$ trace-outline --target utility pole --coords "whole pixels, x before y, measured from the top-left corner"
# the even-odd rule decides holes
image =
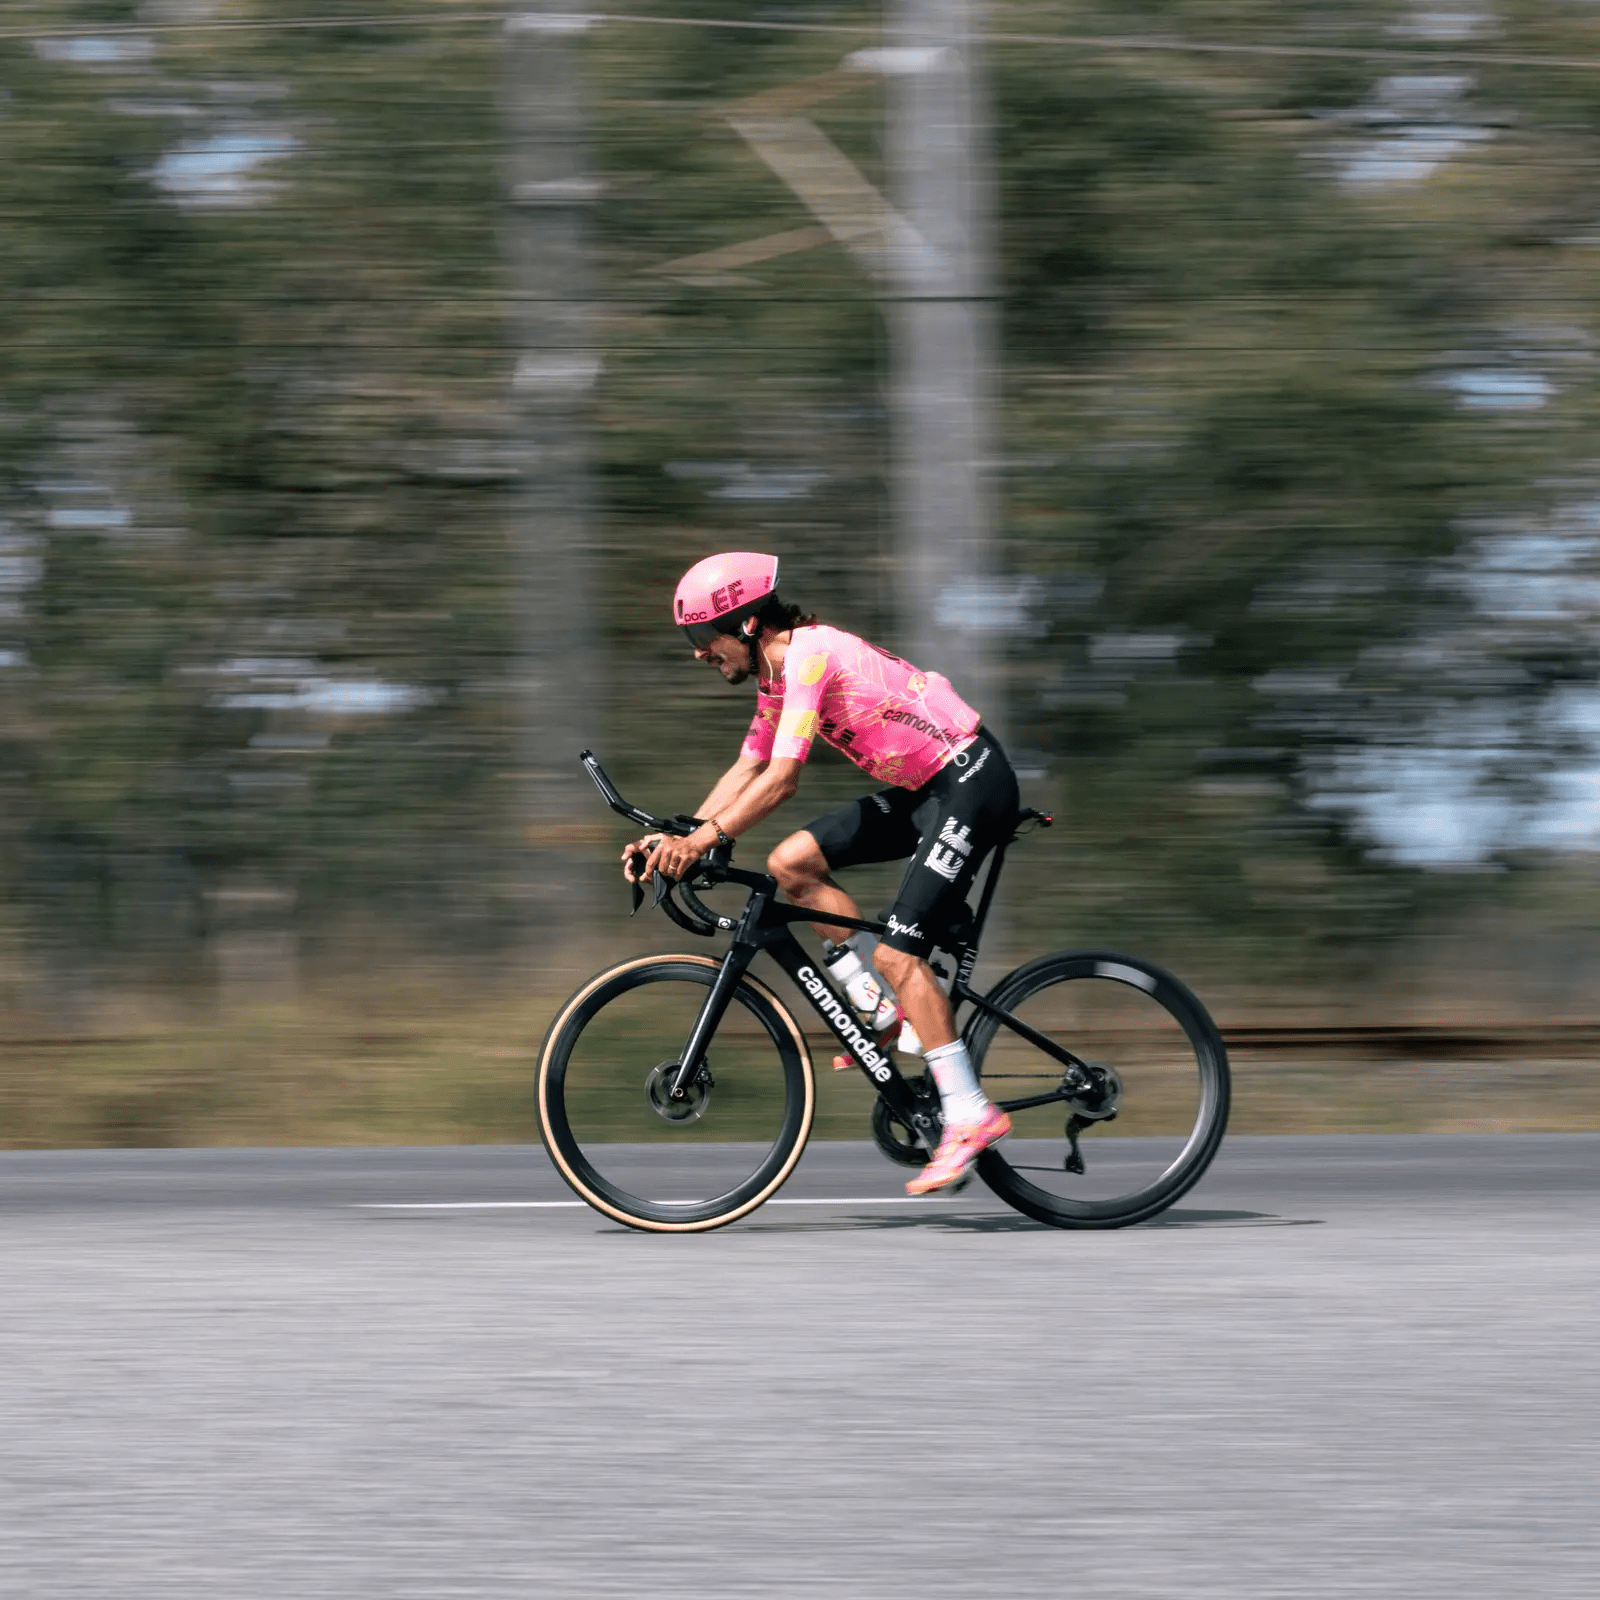
[[[996,217],[990,120],[973,34],[978,0],[887,0],[888,48],[863,53],[888,79],[890,198],[915,240],[895,248],[889,306],[892,358],[893,496],[900,560],[904,647],[912,661],[946,673],[992,728],[1004,726],[1003,681],[997,658],[997,527],[995,395],[998,366],[995,268],[992,259]]]
[[[517,750],[527,909],[537,942],[554,946],[567,909],[597,880],[599,845],[611,835],[595,809],[599,802],[578,762],[579,751],[596,740],[605,689],[596,679],[605,651],[596,648],[593,511],[589,441],[590,407],[600,365],[590,289],[589,216],[600,190],[588,167],[580,42],[592,19],[569,12],[550,0],[530,0],[505,22],[503,99],[509,146],[509,205],[506,232],[517,358],[512,386],[523,439],[513,536],[520,622],[517,673],[520,731]]]

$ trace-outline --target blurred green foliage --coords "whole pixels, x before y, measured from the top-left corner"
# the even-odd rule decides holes
[[[1592,496],[1600,73],[1448,59],[1590,54],[1580,7],[1502,2],[1479,38],[1429,41],[1408,4],[1150,0],[1135,7],[1014,0],[989,12],[997,34],[1140,35],[1287,47],[1284,55],[991,44],[1003,330],[1002,561],[1026,618],[1007,638],[1006,732],[1034,800],[1056,805],[1065,825],[1031,851],[1012,926],[1028,942],[1117,938],[1282,971],[1395,932],[1439,900],[1493,891],[1493,879],[1420,873],[1382,858],[1343,773],[1477,715],[1507,753],[1481,780],[1520,804],[1571,752],[1550,695],[1595,676],[1588,616],[1497,617],[1474,585],[1485,538],[1544,527]],[[351,930],[476,959],[517,944],[515,601],[508,542],[523,428],[512,400],[498,31],[478,21],[410,27],[420,4],[319,4],[313,14],[395,24],[155,31],[79,44],[17,29],[286,19],[282,6],[81,4],[9,6],[0,70],[0,866],[7,930],[36,973],[204,977],[233,922],[285,920],[311,959],[361,961]],[[684,658],[664,610],[677,571],[725,544],[778,548],[796,600],[891,643],[901,623],[886,487],[888,346],[872,283],[837,243],[715,275],[659,271],[667,263],[815,221],[718,115],[740,97],[833,70],[861,34],[602,26],[587,37],[604,373],[594,411],[601,605],[592,660],[572,663],[573,692],[605,698],[608,764],[643,804],[691,806],[731,754],[747,708]],[[882,92],[864,84],[807,111],[880,188]],[[1549,376],[1536,404],[1466,403],[1452,376],[1478,371]],[[802,806],[858,790],[856,773],[821,759]],[[873,7],[806,5],[770,19],[870,25]],[[750,21],[749,7],[719,0],[694,15]],[[1393,165],[1444,150],[1421,177]]]

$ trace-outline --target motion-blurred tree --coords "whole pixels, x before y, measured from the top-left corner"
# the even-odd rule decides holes
[[[508,816],[493,781],[507,749],[504,497],[510,478],[498,265],[494,43],[477,31],[440,37],[363,27],[346,32],[121,36],[5,45],[0,198],[10,235],[0,266],[7,534],[37,564],[12,591],[7,859],[41,935],[74,952],[161,953],[192,969],[199,924],[296,904],[302,928],[334,932],[342,909],[396,907],[447,942],[496,926]],[[76,22],[134,21],[133,8],[81,8]]]
[[[1552,133],[1508,146],[1490,137],[1498,122],[1537,127],[1546,77],[1522,80],[1514,104],[1474,95],[1461,75],[1387,80],[1337,64],[1098,57],[1073,63],[1021,50],[1001,55],[999,96],[1007,241],[1011,439],[1028,468],[1011,495],[1018,556],[1048,598],[1048,634],[1017,655],[1031,738],[1062,778],[1084,880],[1124,902],[1112,919],[1250,931],[1272,952],[1383,933],[1438,885],[1394,869],[1352,769],[1400,788],[1434,741],[1474,745],[1491,728],[1507,759],[1478,767],[1477,782],[1514,807],[1538,789],[1537,775],[1571,750],[1544,715],[1552,685],[1594,678],[1595,650],[1574,628],[1494,626],[1473,583],[1484,525],[1536,529],[1549,515],[1561,462],[1588,471],[1576,423],[1590,411],[1586,382],[1530,422],[1508,347],[1572,316],[1569,257],[1507,238],[1504,224],[1561,163]],[[1394,47],[1395,11],[1296,9],[1306,44]],[[1492,369],[1478,406],[1462,405],[1462,367]],[[1271,24],[1258,8],[1220,7],[1260,38]],[[1585,346],[1594,320],[1584,311],[1554,341]],[[1392,106],[1408,94],[1423,103],[1413,127]],[[1434,767],[1431,777],[1470,788],[1473,776]],[[1220,8],[1163,7],[1178,22]]]
[[[1007,539],[1018,583],[995,612],[1013,628],[1013,744],[1070,826],[1032,865],[1028,933],[1266,937],[1278,955],[1395,927],[1428,884],[1374,851],[1372,795],[1429,742],[1494,743],[1496,788],[1561,753],[1560,686],[1591,676],[1585,612],[1543,618],[1504,611],[1542,528],[1580,563],[1594,400],[1593,174],[1600,75],[1512,65],[1429,65],[1430,52],[1579,57],[1582,22],[1559,7],[1501,4],[1498,36],[1430,42],[1409,5],[1153,0],[1131,9],[1012,0],[992,13],[1000,32],[1174,35],[1333,54],[1219,54],[991,44],[1002,195]],[[6,902],[63,971],[100,953],[190,970],[205,923],[264,905],[329,943],[358,916],[424,944],[484,949],[505,931],[515,749],[508,521],[515,478],[494,28],[468,19],[407,26],[416,6],[351,3],[349,28],[303,27],[255,0],[214,7],[82,3],[11,7],[6,25],[78,29],[80,38],[0,39],[0,684]],[[884,489],[886,336],[871,281],[721,115],[750,93],[830,73],[862,36],[638,24],[606,25],[588,45],[603,193],[596,277],[606,304],[598,437],[608,578],[595,639],[617,679],[607,753],[643,799],[692,805],[735,738],[743,705],[687,663],[663,616],[674,571],[722,543],[780,548],[796,595],[837,621],[882,635],[895,611]],[[858,79],[803,110],[881,188],[879,90]],[[810,246],[717,269],[680,266],[722,247],[783,238]],[[854,772],[825,764],[807,783],[817,800],[858,786]],[[809,12],[814,22],[873,21],[866,5]],[[177,21],[180,30],[94,35],[94,28]],[[696,16],[757,21],[731,1]]]

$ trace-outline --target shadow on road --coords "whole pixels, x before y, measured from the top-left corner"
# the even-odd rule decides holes
[[[778,1234],[825,1233],[914,1229],[979,1234],[1062,1231],[1015,1213],[931,1213],[890,1215],[861,1212],[822,1218],[750,1221],[741,1225],[739,1231]],[[1307,1226],[1321,1225],[1323,1219],[1287,1218],[1259,1212],[1234,1210],[1173,1209],[1142,1225],[1146,1228],[1217,1228]],[[619,1234],[633,1231],[619,1228]]]
[[[1139,1225],[1146,1228],[1197,1227],[1252,1227],[1321,1225],[1325,1220],[1321,1218],[1289,1218],[1270,1214],[1239,1210],[1213,1210],[1172,1208],[1146,1223]]]

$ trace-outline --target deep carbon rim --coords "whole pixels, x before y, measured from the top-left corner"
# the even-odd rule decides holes
[[[650,983],[692,983],[709,988],[721,965],[717,960],[693,955],[639,957],[598,975],[573,996],[552,1023],[541,1052],[538,1077],[539,1118],[547,1149],[564,1179],[579,1196],[601,1212],[628,1226],[659,1232],[696,1232],[723,1226],[753,1211],[781,1187],[799,1160],[816,1112],[812,1063],[801,1030],[770,990],[747,974],[741,981],[732,1002],[759,1023],[775,1050],[783,1074],[785,1101],[783,1120],[764,1159],[754,1172],[724,1193],[693,1202],[665,1202],[634,1194],[604,1176],[585,1153],[568,1117],[564,1096],[567,1065],[586,1027],[616,998]]]
[[[1175,977],[1147,961],[1110,951],[1056,953],[1027,964],[1000,980],[988,998],[1009,1010],[1042,991],[1073,981],[1119,981],[1141,990],[1178,1025],[1193,1052],[1200,1090],[1194,1122],[1179,1152],[1155,1178],[1141,1188],[1106,1200],[1078,1200],[1047,1191],[1010,1165],[1003,1145],[986,1153],[979,1161],[978,1173],[998,1196],[1034,1219],[1062,1228],[1097,1229],[1122,1227],[1150,1219],[1175,1202],[1204,1175],[1225,1134],[1230,1104],[1230,1075],[1221,1035],[1197,998]],[[980,1012],[970,1020],[965,1035],[975,1064],[981,1073],[983,1060],[1002,1024]]]

